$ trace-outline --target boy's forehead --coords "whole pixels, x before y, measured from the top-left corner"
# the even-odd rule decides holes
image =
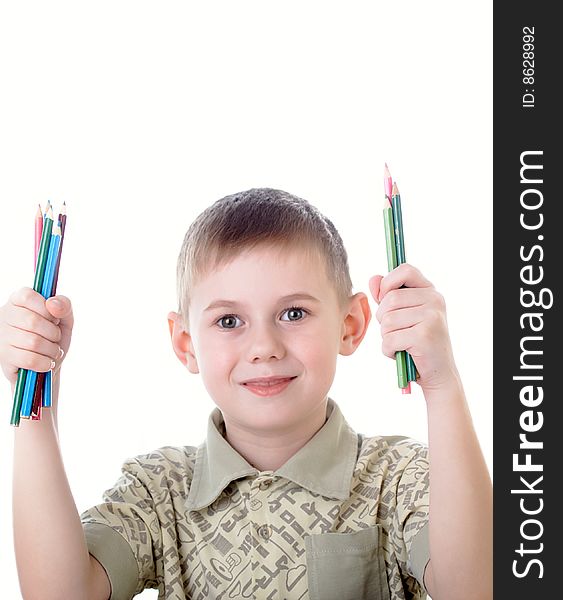
[[[308,292],[312,294],[311,289],[321,294],[330,284],[326,276],[325,265],[317,252],[304,248],[255,248],[240,253],[226,261],[208,269],[199,279],[195,286],[194,293],[198,290],[205,295],[219,292],[240,291],[256,291],[256,286],[268,286],[274,293],[277,289],[280,293]]]
[[[260,246],[250,249],[245,249],[230,257],[222,260],[217,264],[210,266],[207,272],[208,276],[219,272],[223,273],[238,269],[253,268],[273,269],[277,271],[295,270],[296,265],[299,266],[298,272],[306,272],[311,270],[318,271],[321,266],[322,261],[317,250],[306,247],[289,246],[277,247],[267,247]]]

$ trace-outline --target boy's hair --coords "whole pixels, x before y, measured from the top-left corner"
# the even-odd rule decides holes
[[[347,254],[340,236],[332,222],[307,201],[284,191],[268,188],[254,188],[249,190],[230,195],[216,201],[202,212],[191,224],[184,238],[177,265],[178,312],[182,317],[186,331],[189,327],[188,316],[191,290],[200,277],[235,258],[243,251],[262,246],[289,249],[301,248],[305,251],[313,251],[324,260],[328,279],[333,282],[339,304],[342,308],[352,293],[352,283],[350,278]]]

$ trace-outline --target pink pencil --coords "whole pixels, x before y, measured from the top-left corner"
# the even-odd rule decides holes
[[[34,268],[36,268],[37,258],[39,250],[43,228],[43,212],[39,203],[35,219],[35,240],[34,263]],[[41,415],[42,385],[36,385],[32,407],[32,420],[40,420]],[[43,373],[39,374],[43,376]]]
[[[393,182],[387,165],[385,162],[384,175],[384,186],[385,196],[389,199],[390,205],[392,201],[392,190]]]
[[[34,264],[34,269],[37,261],[37,257],[40,245],[43,227],[43,216],[42,209],[39,203],[35,219],[35,241]]]

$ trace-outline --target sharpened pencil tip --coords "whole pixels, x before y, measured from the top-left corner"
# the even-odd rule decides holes
[[[392,191],[392,195],[395,196],[399,195],[399,191],[396,182],[394,182],[393,185]]]
[[[42,217],[43,215],[43,214],[40,203],[39,205],[38,203],[38,210],[36,214],[36,217]]]
[[[392,207],[391,199],[387,196],[385,194],[384,198],[383,209],[393,208]]]
[[[384,191],[385,195],[391,198],[392,192],[392,178],[387,166],[386,162],[385,164],[384,173]]]

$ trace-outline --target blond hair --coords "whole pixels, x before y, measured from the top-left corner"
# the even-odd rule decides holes
[[[347,254],[340,236],[332,222],[307,201],[284,191],[268,188],[255,188],[227,196],[215,202],[207,208],[193,221],[185,235],[178,258],[177,269],[178,312],[182,318],[187,331],[189,327],[188,314],[191,291],[199,278],[233,259],[243,251],[262,246],[290,249],[301,248],[306,252],[313,252],[324,260],[328,279],[333,283],[340,306],[344,306],[353,291],[350,277]]]

